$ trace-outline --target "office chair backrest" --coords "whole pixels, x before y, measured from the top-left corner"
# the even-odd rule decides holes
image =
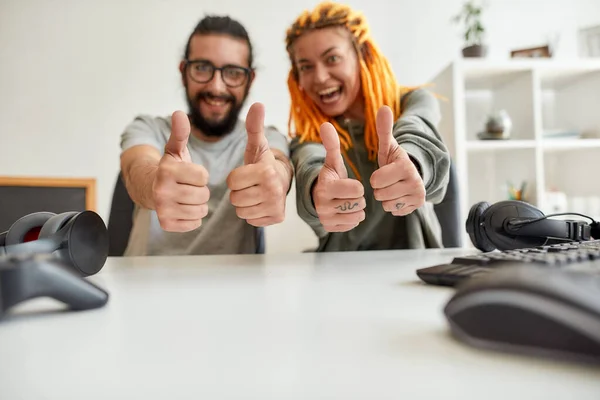
[[[444,199],[438,204],[434,205],[434,210],[440,223],[442,231],[442,241],[445,248],[449,248],[462,247],[463,230],[464,224],[460,219],[460,211],[459,190],[455,168],[451,161],[449,173],[449,181]]]
[[[130,197],[125,186],[121,173],[119,173],[115,185],[112,200],[108,224],[107,226],[109,235],[109,256],[122,256],[127,246],[132,227],[132,223],[134,207],[134,203]]]
[[[121,173],[119,173],[115,184],[112,201],[108,224],[109,244],[109,256],[123,256],[128,244],[130,234],[132,227],[132,222],[134,207],[134,202],[130,197],[125,186]],[[265,254],[265,241],[264,228],[256,228],[257,254]]]

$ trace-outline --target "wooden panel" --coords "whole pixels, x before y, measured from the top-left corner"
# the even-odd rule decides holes
[[[57,213],[89,210],[97,212],[96,183],[95,178],[71,178],[37,177],[0,176],[0,232],[6,231],[12,223],[22,216],[33,212],[46,211]]]

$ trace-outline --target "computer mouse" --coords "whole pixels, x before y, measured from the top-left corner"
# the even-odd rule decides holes
[[[468,280],[457,287],[455,292],[445,306],[444,313],[454,337],[472,346],[515,353],[596,363],[600,363],[600,268],[595,267],[596,271],[584,270],[570,270],[556,267],[532,266],[503,268]]]

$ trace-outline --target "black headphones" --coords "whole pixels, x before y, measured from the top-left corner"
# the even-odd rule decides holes
[[[474,246],[483,252],[489,252],[497,249],[501,251],[532,247],[562,242],[579,241],[594,239],[600,239],[600,224],[592,218],[578,213],[563,213],[546,215],[536,207],[526,202],[513,200],[496,202],[492,205],[486,202],[479,202],[472,206],[466,222],[466,229]],[[576,220],[552,220],[547,218],[561,215],[575,215],[592,220],[591,224]]]
[[[93,211],[85,211],[81,212],[67,212],[59,214],[48,212],[39,212],[27,215],[14,222],[8,231],[0,234],[0,255],[52,254],[72,268],[77,274],[84,277],[95,274],[101,270],[108,256],[108,249],[109,245],[107,228],[101,217]]]

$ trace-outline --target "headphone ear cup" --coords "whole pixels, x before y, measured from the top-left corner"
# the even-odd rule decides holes
[[[466,224],[466,229],[472,243],[475,247],[483,252],[489,252],[495,249],[494,245],[489,240],[486,235],[485,230],[481,223],[483,222],[486,212],[490,207],[489,202],[478,202],[471,207]]]
[[[74,216],[79,212],[66,212],[56,215],[52,216],[42,227],[39,233],[39,239],[47,238],[53,234],[57,232]]]
[[[94,275],[102,269],[108,256],[109,243],[108,238],[108,230],[102,218],[96,213],[92,211],[78,212],[67,221],[68,226],[65,231],[65,238],[66,246],[58,250],[61,258],[70,263],[73,268],[80,274],[84,276]]]
[[[33,233],[37,230],[40,230],[47,221],[56,214],[49,212],[37,212],[22,217],[12,224],[9,230],[7,231],[5,241],[5,246],[12,246],[24,243],[27,235]]]
[[[512,200],[506,200],[495,203],[488,209],[484,218],[484,226],[486,230],[486,235],[496,248],[502,251],[522,248],[540,246],[547,243],[548,238],[543,236],[537,237],[532,236],[528,237],[512,235],[506,231],[504,225],[505,221],[516,218],[529,219],[537,219],[545,216],[543,212],[536,207],[524,201]]]

